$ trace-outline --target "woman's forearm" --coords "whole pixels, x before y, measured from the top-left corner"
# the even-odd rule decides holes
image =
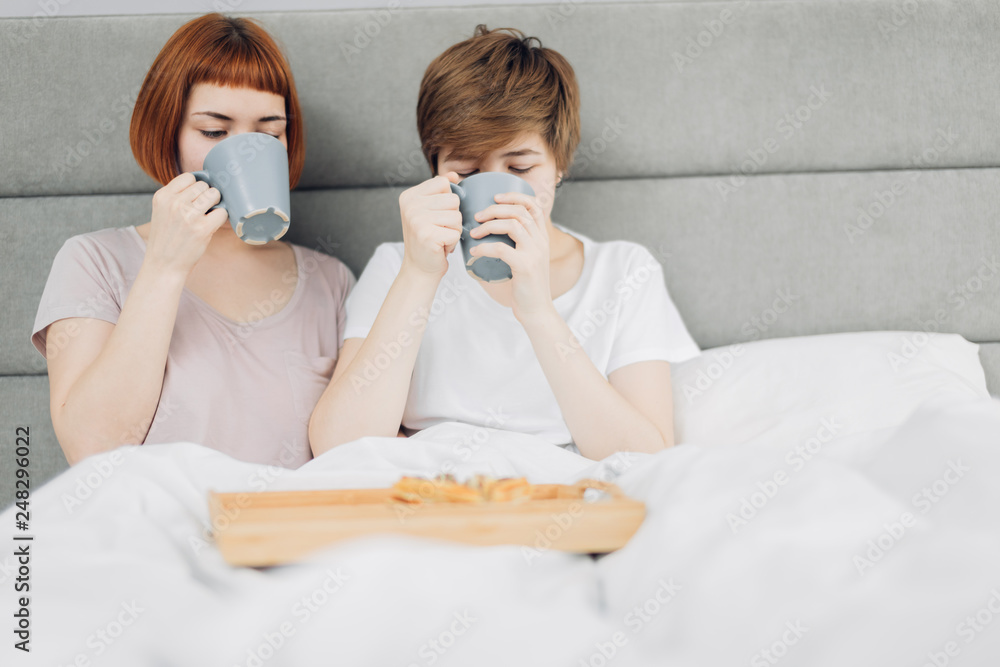
[[[366,436],[395,436],[399,433],[413,369],[430,313],[430,308],[441,277],[409,269],[404,266],[397,275],[368,334],[353,358],[346,360],[347,366],[337,368],[332,381],[320,399],[310,420],[309,436],[314,457],[338,445]]]
[[[98,355],[73,383],[60,401],[52,406],[53,421],[57,435],[71,464],[89,455],[113,449],[121,444],[140,443],[145,439],[157,408],[162,387],[168,350],[185,277],[182,273],[160,271],[143,264],[123,306],[116,325]]]
[[[614,388],[596,367],[580,346],[566,322],[554,311],[523,324],[544,373],[552,389],[575,444],[583,455],[594,460],[599,460],[620,451],[631,451],[653,453],[673,444],[672,434],[664,434]]]

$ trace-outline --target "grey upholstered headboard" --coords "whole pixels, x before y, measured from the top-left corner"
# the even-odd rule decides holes
[[[979,343],[992,392],[1000,394],[1000,140],[1000,91],[995,82],[1000,66],[1000,5],[993,0],[860,0],[755,2],[685,2],[450,8],[262,14],[257,17],[282,41],[292,64],[306,114],[308,151],[305,174],[294,198],[291,240],[336,254],[359,274],[377,243],[400,238],[396,198],[400,189],[427,176],[415,133],[415,96],[424,67],[444,47],[471,35],[476,24],[520,28],[566,55],[577,71],[582,91],[584,132],[571,183],[560,189],[554,219],[599,239],[625,238],[645,243],[663,263],[669,288],[693,335],[704,348],[759,338],[860,330],[941,328]],[[27,340],[51,259],[65,239],[77,233],[147,221],[153,184],[134,164],[127,142],[128,117],[139,85],[156,52],[187,15],[0,21],[0,118],[0,243],[4,307],[0,319],[0,474],[3,504],[9,503],[15,426],[31,427],[33,481],[38,484],[66,466],[50,425],[45,364]]]

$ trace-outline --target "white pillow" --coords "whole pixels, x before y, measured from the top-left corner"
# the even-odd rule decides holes
[[[694,359],[672,366],[676,442],[704,444],[734,444],[762,436],[815,438],[823,442],[853,433],[899,425],[922,403],[989,398],[984,372],[978,354],[978,346],[955,334],[916,332],[862,332],[765,340],[711,349]]]

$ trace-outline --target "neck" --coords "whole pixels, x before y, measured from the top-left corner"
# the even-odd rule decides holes
[[[252,252],[257,248],[246,243],[237,237],[231,226],[228,222],[220,227],[213,235],[205,251],[205,255],[222,256],[231,256],[234,254]]]
[[[560,230],[553,225],[551,220],[546,220],[546,226],[548,227],[550,252],[550,261],[553,261],[563,256],[567,253],[567,246],[572,244],[576,239],[570,235]]]

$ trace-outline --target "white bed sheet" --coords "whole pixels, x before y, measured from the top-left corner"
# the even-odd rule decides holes
[[[195,665],[259,667],[281,665],[800,665],[996,665],[1000,645],[1000,401],[978,400],[918,410],[902,427],[825,438],[820,424],[794,424],[732,446],[684,444],[655,455],[618,455],[598,464],[525,435],[445,423],[407,440],[368,437],[337,448],[293,472],[242,462],[192,443],[131,447],[90,458],[34,491],[31,502],[31,654],[3,647],[15,665]],[[525,475],[533,482],[570,482],[587,476],[615,480],[628,494],[647,502],[647,520],[625,549],[599,558],[509,546],[481,548],[399,537],[366,538],[327,548],[303,563],[267,569],[233,568],[222,560],[208,535],[208,489],[228,491],[388,486],[402,474],[431,474],[449,465],[459,474]],[[0,572],[2,615],[11,626],[16,563],[8,550]],[[2,526],[14,526],[14,507],[0,515]]]

